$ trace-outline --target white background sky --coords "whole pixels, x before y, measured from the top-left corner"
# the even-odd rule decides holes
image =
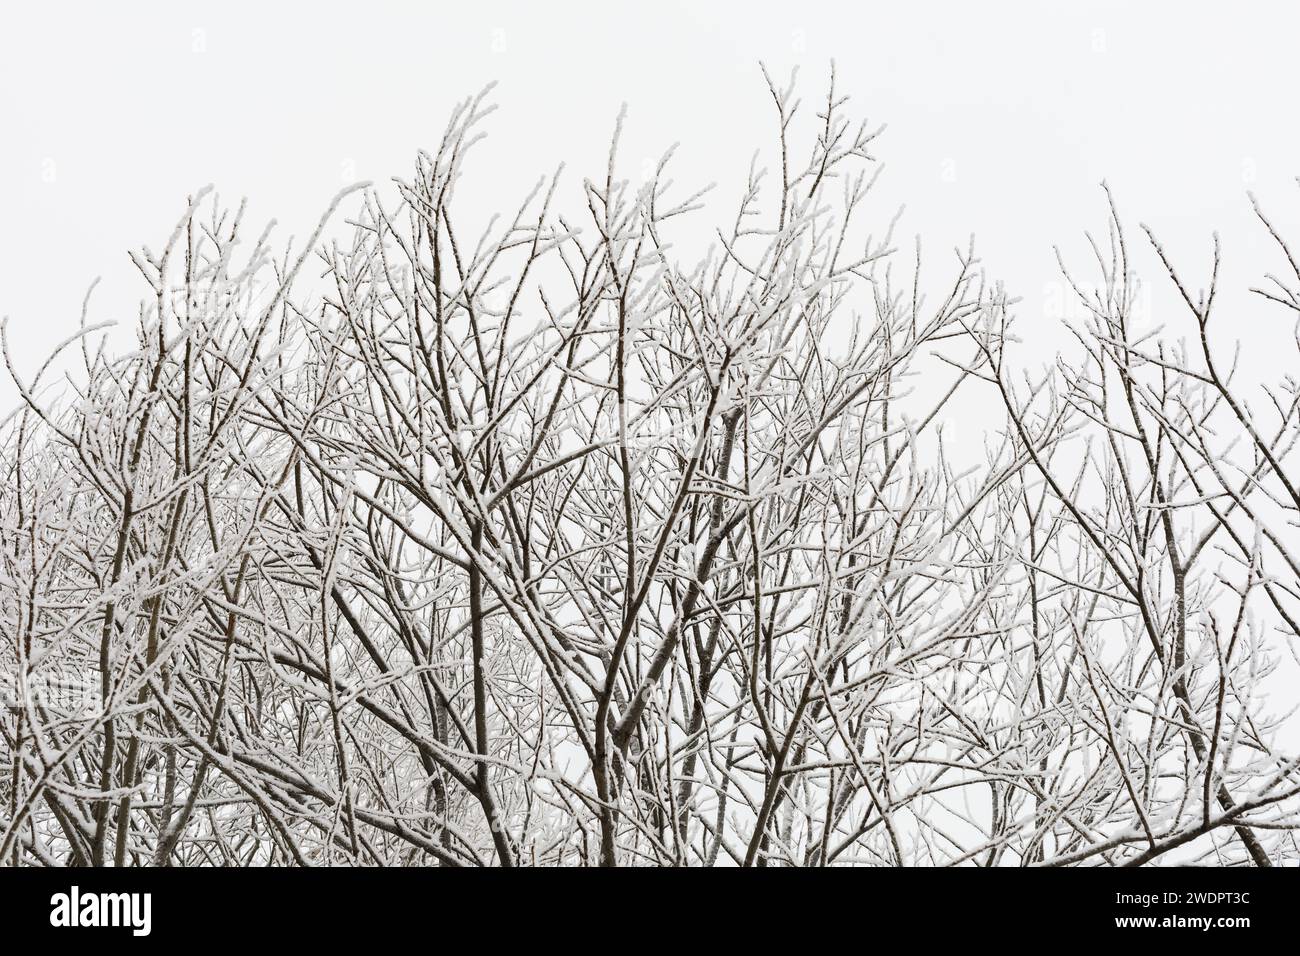
[[[757,63],[782,79],[799,64],[806,108],[820,95],[831,57],[854,109],[889,128],[873,150],[887,166],[871,208],[882,227],[900,202],[908,203],[902,234],[922,234],[935,279],[951,269],[950,249],[974,233],[986,270],[1022,298],[1019,331],[1041,358],[1066,343],[1051,311],[1060,304],[1054,243],[1087,275],[1085,228],[1104,232],[1106,210],[1099,182],[1108,179],[1139,247],[1138,221],[1149,222],[1196,283],[1208,264],[1211,232],[1219,230],[1225,249],[1222,334],[1242,335],[1256,370],[1291,371],[1295,352],[1273,348],[1292,328],[1282,311],[1253,302],[1245,287],[1284,265],[1253,218],[1244,192],[1251,188],[1300,249],[1300,134],[1296,106],[1300,3],[845,2],[648,3],[172,2],[12,4],[0,12],[0,315],[7,315],[15,359],[27,377],[51,347],[74,331],[87,284],[102,275],[91,318],[131,321],[145,288],[126,250],[163,243],[193,191],[211,182],[232,204],[247,196],[253,226],[278,218],[281,236],[308,234],[331,197],[347,182],[408,174],[417,148],[434,148],[453,104],[496,79],[498,109],[461,199],[509,210],[529,185],[564,159],[571,191],[601,169],[619,103],[630,106],[623,154],[629,176],[677,140],[676,181],[720,184],[700,228],[731,216],[752,152],[771,143],[775,117]],[[0,417],[17,401],[13,385],[0,373]],[[1157,301],[1157,321],[1187,322],[1165,297]],[[1156,279],[1153,257],[1144,252],[1140,270]]]
[[[25,4],[7,9],[0,24],[0,314],[8,315],[15,358],[26,369],[75,328],[86,284],[102,274],[91,316],[131,320],[144,285],[127,260],[126,249],[162,245],[190,192],[210,182],[231,202],[247,196],[253,223],[278,218],[283,236],[306,233],[343,182],[407,174],[416,148],[434,146],[454,102],[499,79],[490,139],[478,155],[477,201],[509,207],[537,176],[566,160],[572,186],[600,169],[618,104],[628,101],[627,169],[678,140],[677,181],[719,184],[714,210],[729,215],[753,149],[771,142],[773,113],[757,62],[783,78],[797,63],[806,101],[820,96],[829,58],[837,59],[841,89],[871,121],[890,125],[875,150],[887,167],[873,208],[882,222],[905,200],[904,234],[921,233],[937,274],[952,246],[974,233],[987,270],[1023,297],[1021,331],[1052,352],[1053,243],[1085,266],[1083,229],[1105,229],[1100,179],[1108,178],[1130,223],[1149,222],[1194,275],[1217,228],[1225,241],[1227,275],[1243,286],[1281,265],[1252,219],[1244,190],[1255,189],[1279,224],[1300,223],[1300,144],[1294,104],[1300,7],[1279,4],[1107,3],[643,3],[227,3]],[[1244,292],[1226,300],[1252,327]],[[5,411],[15,395],[6,381],[0,393]]]

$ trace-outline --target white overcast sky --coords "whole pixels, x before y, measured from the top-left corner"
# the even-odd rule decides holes
[[[25,369],[76,327],[80,301],[91,278],[104,276],[91,315],[130,320],[144,288],[125,251],[165,240],[189,192],[211,182],[232,202],[247,196],[254,223],[276,217],[284,234],[305,235],[343,181],[406,175],[416,148],[434,146],[453,103],[496,79],[499,108],[479,158],[479,201],[509,206],[527,184],[565,159],[573,179],[600,170],[618,104],[629,103],[628,165],[679,140],[677,180],[719,184],[717,215],[729,212],[754,148],[771,142],[772,110],[757,65],[762,59],[779,78],[797,63],[806,99],[818,96],[831,57],[856,110],[889,126],[875,153],[887,164],[875,208],[883,220],[905,200],[904,233],[920,233],[937,258],[974,232],[987,270],[1024,298],[1021,322],[1039,320],[1051,301],[1054,242],[1084,265],[1083,229],[1105,230],[1101,179],[1108,179],[1131,226],[1147,221],[1190,269],[1205,262],[1213,229],[1224,237],[1227,275],[1246,284],[1279,264],[1252,222],[1244,191],[1252,188],[1282,225],[1300,224],[1300,142],[1295,111],[1300,6],[1279,4],[1057,3],[245,3],[29,3],[7,7],[0,22],[0,314],[7,314],[15,356]],[[6,411],[15,396],[6,382],[0,392]]]

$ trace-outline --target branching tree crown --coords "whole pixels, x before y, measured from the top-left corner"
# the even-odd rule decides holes
[[[865,223],[878,130],[854,120],[833,81],[810,103],[768,79],[777,147],[766,170],[755,161],[733,214],[706,228],[712,204],[671,184],[669,155],[642,180],[621,178],[617,129],[603,170],[579,184],[559,170],[481,234],[466,234],[456,211],[490,107],[484,95],[464,102],[406,180],[340,195],[305,246],[282,251],[201,192],[160,251],[132,257],[149,288],[131,352],[114,354],[88,319],[60,351],[81,355],[60,401],[5,359],[25,402],[6,424],[0,493],[0,655],[6,699],[0,726],[0,857],[8,864],[703,865],[1138,865],[1155,859],[1274,865],[1299,855],[1300,759],[1285,746],[1286,713],[1263,689],[1300,640],[1300,476],[1290,459],[1300,428],[1297,385],[1240,382],[1218,316],[1216,239],[1206,292],[1196,294],[1151,231],[1137,238],[1110,203],[1107,241],[1094,243],[1097,292],[1066,276],[1088,312],[1052,368],[1029,375],[1015,361],[1010,300],[967,249],[937,286],[894,249],[896,222]],[[1135,255],[1154,255],[1186,308],[1185,327],[1152,336],[1134,327]],[[956,467],[942,425],[974,393],[1001,403],[975,467]],[[1293,321],[1300,310],[1300,267],[1261,211],[1287,273],[1256,290]],[[706,235],[714,242],[699,262],[679,262],[673,238]]]

